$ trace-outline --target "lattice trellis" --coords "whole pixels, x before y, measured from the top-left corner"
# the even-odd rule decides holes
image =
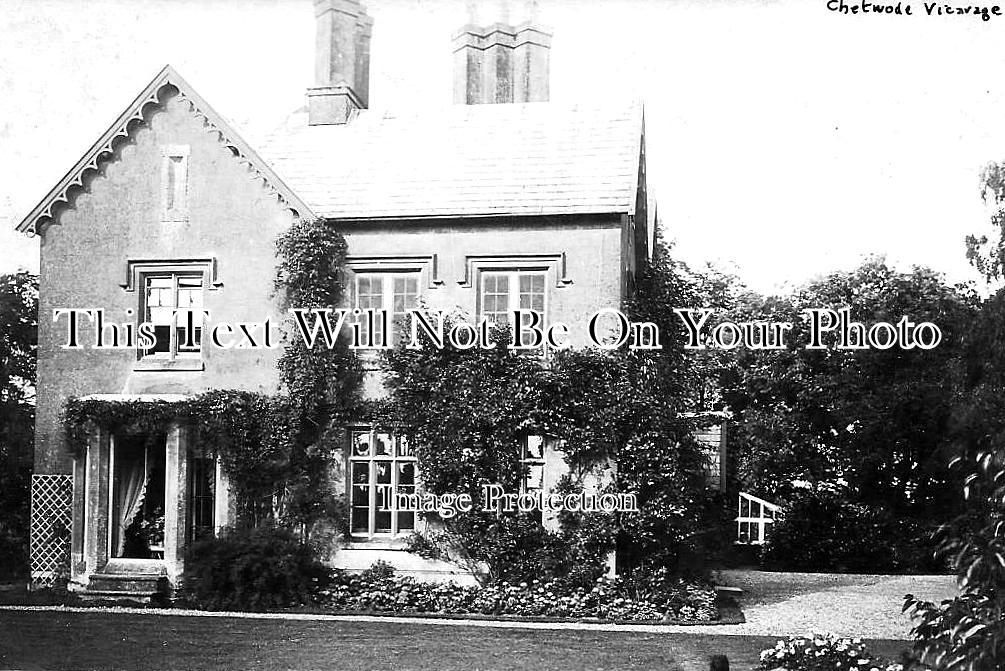
[[[70,531],[72,522],[73,482],[72,475],[37,474],[32,476],[31,500],[30,557],[31,580],[34,585],[51,587],[62,577],[68,576],[70,565]]]

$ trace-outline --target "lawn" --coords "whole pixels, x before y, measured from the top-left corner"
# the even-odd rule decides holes
[[[644,669],[705,671],[709,654],[721,653],[729,656],[733,671],[746,671],[754,666],[760,650],[773,644],[775,637],[695,634],[655,634],[566,630],[502,629],[408,623],[370,623],[140,615],[104,612],[0,611],[0,669],[117,669],[140,671],[147,669],[240,669],[244,670],[329,669],[365,670],[392,669],[460,671],[533,669],[537,671],[570,670]],[[876,641],[869,646],[880,654],[896,657],[906,644],[898,641]]]

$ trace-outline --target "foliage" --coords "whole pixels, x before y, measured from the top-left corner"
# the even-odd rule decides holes
[[[991,162],[983,170],[981,176],[982,189],[981,195],[985,205],[995,208],[990,221],[996,240],[990,240],[987,234],[969,235],[965,238],[967,259],[989,282],[1001,279],[1005,270],[1005,164]]]
[[[88,422],[110,431],[162,436],[171,422],[186,423],[197,442],[219,456],[236,497],[238,525],[249,526],[277,523],[298,526],[305,539],[320,526],[330,526],[344,515],[331,478],[332,464],[343,445],[341,427],[356,404],[361,374],[356,358],[342,340],[333,348],[307,349],[300,339],[289,337],[278,365],[284,392],[272,395],[240,390],[211,390],[180,401],[70,399],[64,408],[63,419],[66,441],[73,455],[81,455],[86,447]],[[329,308],[341,304],[345,287],[342,275],[346,246],[340,232],[322,219],[296,221],[277,241],[278,264],[275,286],[287,303],[302,308]]]
[[[15,468],[3,462],[4,455],[0,455],[0,580],[22,578],[26,575],[28,567],[29,491],[29,477],[30,469],[26,467]]]
[[[332,586],[321,593],[323,605],[332,610],[359,612],[408,612],[556,617],[593,617],[611,620],[677,620],[691,622],[707,622],[717,617],[714,591],[707,585],[677,580],[661,584],[661,590],[647,592],[644,599],[634,595],[621,579],[601,577],[589,586],[576,586],[561,580],[533,580],[517,583],[503,582],[488,586],[464,586],[453,583],[422,583],[408,576],[399,576],[387,564],[376,564],[359,575],[336,570]]]
[[[680,327],[668,306],[691,305],[698,300],[693,278],[683,274],[663,246],[643,275],[631,313],[637,317],[651,311],[653,320],[667,327],[663,350],[567,350],[554,352],[546,363],[505,348],[509,333],[499,328],[490,335],[495,348],[463,350],[433,347],[427,340],[420,349],[406,349],[401,343],[384,357],[385,381],[391,397],[380,413],[383,425],[407,428],[425,488],[433,494],[469,492],[476,501],[482,484],[495,483],[515,492],[523,475],[520,462],[521,440],[529,434],[557,437],[571,472],[580,486],[586,473],[616,464],[616,479],[607,485],[612,491],[636,494],[641,512],[623,514],[602,524],[586,523],[564,537],[568,545],[590,546],[593,552],[616,543],[627,570],[646,562],[683,568],[685,556],[697,554],[695,546],[705,522],[702,515],[707,494],[700,448],[693,437],[694,422],[685,415],[697,382],[679,340],[668,337]],[[445,533],[464,565],[489,564],[488,582],[509,571],[529,570],[534,552],[521,552],[520,547],[545,548],[555,539],[504,516],[474,512],[444,520]],[[602,528],[618,530],[616,538],[602,539],[596,535]],[[460,317],[448,316],[445,329]]]
[[[0,578],[22,577],[27,571],[27,547],[29,516],[28,503],[34,432],[37,334],[38,276],[22,271],[17,273],[0,275]]]
[[[894,516],[885,508],[850,502],[847,492],[835,487],[818,486],[812,489],[802,490],[791,498],[783,508],[780,517],[774,524],[761,557],[762,566],[772,570],[809,571],[832,571],[866,573],[890,573],[907,572],[934,573],[945,569],[926,548],[932,545],[919,523],[911,519]]]
[[[589,586],[605,572],[606,553],[612,545],[611,521],[604,515],[568,515],[575,519],[558,532],[546,530],[538,518],[531,514],[497,515],[492,511],[472,511],[445,525],[444,529],[428,531],[423,535],[415,534],[411,537],[409,550],[427,558],[447,560],[465,567],[485,585],[507,582],[516,583],[540,579],[544,580],[559,579],[570,585]]]
[[[267,525],[243,530],[224,530],[219,537],[195,542],[186,561],[181,594],[183,601],[208,610],[258,610],[302,605],[313,601],[330,580],[329,569],[321,563],[315,550],[287,529]]]
[[[779,640],[774,647],[764,650],[760,654],[760,664],[756,671],[772,671],[778,669],[789,671],[903,671],[904,665],[873,656],[861,639],[844,637],[840,638],[828,633],[815,633],[807,637],[790,636],[786,639]]]
[[[326,520],[329,524],[342,516],[331,478],[332,466],[344,443],[343,427],[359,404],[359,390],[362,380],[362,371],[358,358],[348,347],[347,337],[343,335],[332,348],[316,345],[311,349],[299,338],[289,337],[278,363],[281,381],[287,394],[286,408],[294,422],[290,436],[289,464],[293,475],[290,479],[290,507],[294,518],[302,523],[303,532],[308,535],[311,525]],[[298,220],[277,239],[278,267],[274,286],[287,306],[304,309],[333,309],[343,305],[345,294],[344,268],[347,245],[339,230],[324,218]]]
[[[731,441],[741,462],[741,475],[755,495],[781,500],[794,493],[793,482],[844,484],[850,502],[886,507],[896,514],[922,519],[947,519],[955,505],[944,451],[952,419],[952,404],[946,402],[946,391],[951,387],[961,344],[977,311],[977,299],[971,290],[946,285],[940,275],[921,267],[905,273],[890,268],[882,258],[873,258],[852,271],[833,273],[783,297],[744,296],[737,310],[739,319],[793,322],[786,350],[770,351],[739,348],[721,374],[724,397],[736,417]],[[804,308],[850,308],[851,319],[868,324],[878,321],[896,323],[905,315],[915,322],[932,321],[944,331],[943,342],[933,350],[906,349],[870,350],[806,350],[808,324],[801,315]]]
[[[1000,668],[1005,655],[1005,507],[1005,456],[999,448],[959,455],[953,464],[962,471],[967,510],[950,524],[945,526],[940,539],[940,552],[950,558],[959,575],[960,595],[938,605],[907,595],[903,609],[919,620],[912,632],[918,640],[916,648],[926,662],[939,671],[989,671]]]

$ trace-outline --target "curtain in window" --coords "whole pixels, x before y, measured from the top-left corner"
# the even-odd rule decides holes
[[[119,474],[119,479],[116,497],[116,507],[118,514],[114,540],[115,556],[121,556],[125,548],[125,532],[141,509],[149,478],[149,461],[146,454],[148,447],[141,450],[124,450],[116,454],[116,469]]]

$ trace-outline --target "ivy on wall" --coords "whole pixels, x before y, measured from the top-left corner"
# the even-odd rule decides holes
[[[63,412],[64,439],[75,458],[85,453],[90,424],[114,433],[145,434],[156,440],[173,422],[184,424],[197,444],[219,456],[236,498],[237,525],[251,527],[273,522],[299,527],[306,539],[318,523],[339,518],[343,513],[331,480],[332,464],[342,450],[342,427],[357,404],[362,369],[344,341],[332,349],[307,350],[299,339],[288,337],[277,365],[283,390],[273,395],[240,390],[211,390],[179,401],[68,399]],[[306,308],[332,308],[340,306],[344,295],[345,240],[337,229],[322,219],[297,220],[277,241],[277,274],[274,288],[283,303]]]
[[[494,332],[495,349],[438,349],[425,342],[421,349],[406,349],[400,344],[383,358],[389,395],[380,420],[386,426],[407,426],[425,488],[435,494],[467,492],[478,500],[482,483],[498,483],[516,492],[522,476],[521,441],[527,435],[545,435],[561,439],[574,486],[582,484],[576,477],[595,469],[615,472],[610,491],[635,494],[641,509],[597,522],[595,513],[564,516],[562,534],[569,553],[587,547],[596,561],[602,556],[599,547],[617,545],[624,567],[667,566],[687,572],[690,558],[703,554],[698,545],[702,530],[712,525],[709,489],[703,475],[704,459],[689,415],[700,376],[676,339],[667,338],[663,350],[649,351],[583,349],[555,352],[547,363],[507,350],[508,332]],[[528,535],[541,534],[518,520],[504,520],[496,513],[476,510],[443,521],[443,529],[415,542],[416,547],[431,555],[455,553],[468,566],[483,562],[496,577],[519,579],[513,572],[543,554],[541,547],[555,547],[555,537],[546,543]],[[692,279],[671,262],[663,246],[640,278],[638,295],[629,307],[633,317],[657,322],[671,337],[678,328],[670,308],[698,304],[700,294]]]

